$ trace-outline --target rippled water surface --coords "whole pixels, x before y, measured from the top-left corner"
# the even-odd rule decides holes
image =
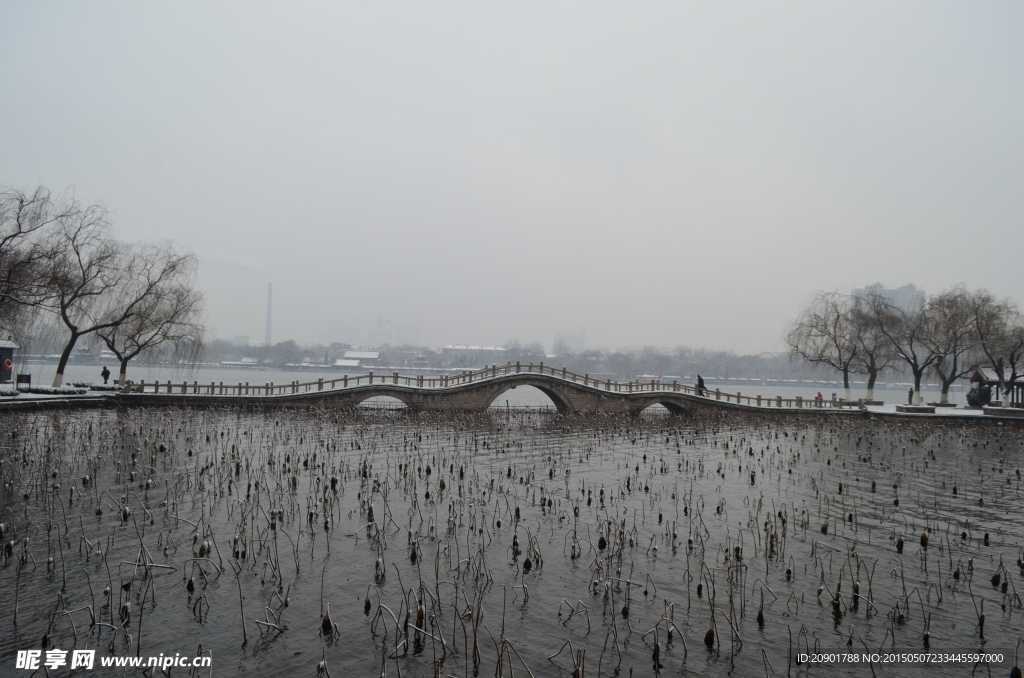
[[[664,675],[916,675],[969,675],[974,665],[796,664],[799,652],[1002,652],[992,675],[1008,675],[1024,620],[1016,587],[1022,584],[1021,430],[985,421],[963,424],[838,417],[562,417],[542,412],[493,411],[486,415],[417,415],[399,411],[278,410],[271,411],[141,410],[46,413],[0,417],[3,541],[11,549],[0,570],[0,676],[29,674],[14,669],[16,650],[47,647],[97,649],[99,655],[213,652],[213,675],[315,675],[323,658],[332,676],[528,675],[569,677],[577,660],[586,675],[653,676],[655,645]],[[103,675],[64,668],[51,675]],[[321,630],[329,604],[330,632]],[[118,611],[130,600],[126,624]]]

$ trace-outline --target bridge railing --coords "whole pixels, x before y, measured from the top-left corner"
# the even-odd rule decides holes
[[[239,382],[235,384],[220,382],[201,383],[197,381],[165,382],[128,382],[123,392],[140,393],[243,397],[248,396],[282,396],[350,388],[363,385],[386,384],[426,389],[442,389],[475,383],[511,374],[530,374],[547,375],[607,392],[624,393],[681,393],[695,396],[699,395],[695,386],[673,382],[635,380],[626,382],[599,379],[570,371],[565,368],[557,369],[542,363],[524,365],[519,362],[490,366],[456,375],[443,375],[428,378],[424,375],[404,376],[395,371],[389,374],[344,375],[335,379],[306,382],[292,381],[286,384]],[[774,397],[724,392],[719,389],[704,389],[704,398],[756,407],[795,408],[830,408],[857,407],[859,403],[836,399],[826,400]]]

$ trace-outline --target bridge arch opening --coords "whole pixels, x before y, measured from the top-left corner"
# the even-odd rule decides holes
[[[408,403],[394,396],[380,395],[376,395],[367,398],[355,404],[359,407],[370,409],[404,409],[408,407]]]
[[[663,416],[682,415],[687,411],[677,403],[666,401],[662,402],[656,401],[649,404],[638,413],[645,416]]]
[[[489,408],[496,409],[536,409],[562,412],[567,410],[568,406],[559,396],[548,389],[532,385],[511,385],[497,394],[489,404]]]

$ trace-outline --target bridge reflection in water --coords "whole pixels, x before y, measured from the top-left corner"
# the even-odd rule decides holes
[[[127,405],[167,403],[190,404],[206,403],[280,405],[319,401],[326,405],[354,407],[371,398],[387,397],[396,399],[412,409],[426,411],[485,411],[507,390],[520,386],[531,386],[543,392],[561,413],[576,412],[638,413],[654,405],[661,405],[675,415],[698,409],[722,407],[748,409],[771,408],[831,408],[856,407],[857,403],[835,400],[817,402],[798,398],[751,396],[714,390],[698,396],[695,387],[677,382],[654,382],[598,380],[563,369],[556,369],[543,365],[509,363],[458,374],[430,378],[423,375],[403,376],[396,371],[389,375],[370,374],[304,383],[275,384],[172,382],[130,383],[116,401]]]

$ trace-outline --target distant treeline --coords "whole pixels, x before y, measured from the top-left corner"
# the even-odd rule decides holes
[[[679,347],[669,352],[650,347],[637,351],[573,351],[557,346],[561,354],[548,354],[540,343],[523,344],[512,339],[505,344],[506,350],[502,358],[490,360],[477,359],[472,353],[449,353],[422,346],[385,346],[379,350],[379,359],[374,363],[380,367],[441,369],[478,368],[489,362],[543,363],[583,374],[612,374],[619,378],[631,378],[640,374],[655,374],[661,376],[692,377],[699,373],[707,377],[809,379],[820,378],[823,372],[805,362],[793,360],[789,354],[740,355],[733,352]],[[343,343],[300,345],[293,341],[281,342],[272,346],[242,346],[227,340],[212,340],[206,344],[202,361],[212,363],[250,359],[271,367],[283,367],[289,364],[331,364],[352,347]]]
[[[817,292],[788,329],[786,340],[793,354],[810,363],[828,368],[844,380],[849,400],[851,374],[865,375],[868,383],[868,400],[872,398],[873,386],[880,375],[897,372],[909,375],[914,382],[915,404],[920,404],[922,380],[929,374],[940,384],[942,403],[947,403],[949,388],[960,379],[971,379],[983,369],[987,375],[975,382],[978,393],[969,393],[968,401],[974,403],[988,402],[987,382],[994,382],[1001,392],[1004,407],[1008,405],[1009,395],[1024,370],[1024,325],[1019,307],[1013,299],[999,299],[986,290],[971,291],[960,285],[925,298],[901,302],[880,290],[853,295],[836,292]]]

